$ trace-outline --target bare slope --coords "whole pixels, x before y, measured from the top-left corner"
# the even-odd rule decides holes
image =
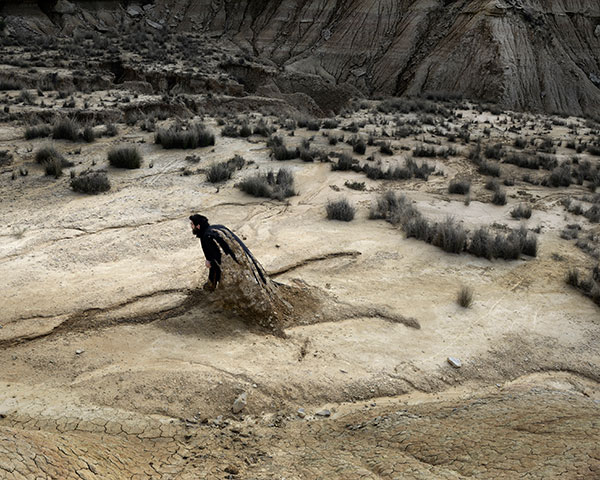
[[[142,8],[134,5],[125,10],[116,2],[92,3],[42,2],[43,13],[36,6],[9,1],[2,12],[8,16],[10,28],[70,34],[77,27],[122,31],[138,23],[157,29],[168,28],[172,31],[212,33],[232,41],[250,54],[269,59],[289,73],[310,75],[303,80],[293,76],[262,80],[272,90],[308,92],[323,109],[324,99],[319,99],[310,76],[329,82],[354,85],[367,94],[412,94],[435,93],[458,95],[495,102],[510,108],[597,115],[600,102],[600,4],[590,0],[517,1],[513,0],[484,1],[386,0],[321,1],[293,0],[227,3],[223,2],[159,0]]]

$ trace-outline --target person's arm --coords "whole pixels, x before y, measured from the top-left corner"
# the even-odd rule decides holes
[[[212,262],[217,262],[215,263],[220,264],[221,260],[221,253],[219,248],[217,244],[210,234],[202,235],[201,242],[202,247],[205,257],[206,261],[205,263],[207,268],[211,267]]]

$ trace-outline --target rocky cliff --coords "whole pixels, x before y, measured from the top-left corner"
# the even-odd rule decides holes
[[[353,85],[367,95],[437,94],[459,96],[498,103],[509,108],[596,115],[600,112],[600,3],[593,0],[326,0],[242,0],[233,2],[220,0],[157,0],[153,3],[117,2],[70,2],[63,1],[16,2],[7,0],[2,11],[9,24],[44,32],[69,34],[74,28],[91,27],[100,30],[129,28],[131,23],[140,23],[150,28],[182,32],[202,32],[230,41],[251,55],[262,57],[289,74],[315,75],[329,83]]]

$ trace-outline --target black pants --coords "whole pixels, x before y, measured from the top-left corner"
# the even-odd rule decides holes
[[[217,261],[211,261],[211,266],[209,272],[209,281],[215,286],[220,282],[221,276],[221,270],[220,266],[215,262]]]

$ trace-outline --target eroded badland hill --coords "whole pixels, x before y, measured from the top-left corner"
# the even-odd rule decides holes
[[[600,246],[599,6],[592,1],[408,2],[154,2],[5,2],[0,8],[0,279],[0,479],[263,479],[600,478]],[[223,261],[223,283],[214,293],[201,289],[207,275],[199,240],[190,233],[188,216],[197,211],[237,232],[272,279],[266,293],[230,259]]]

